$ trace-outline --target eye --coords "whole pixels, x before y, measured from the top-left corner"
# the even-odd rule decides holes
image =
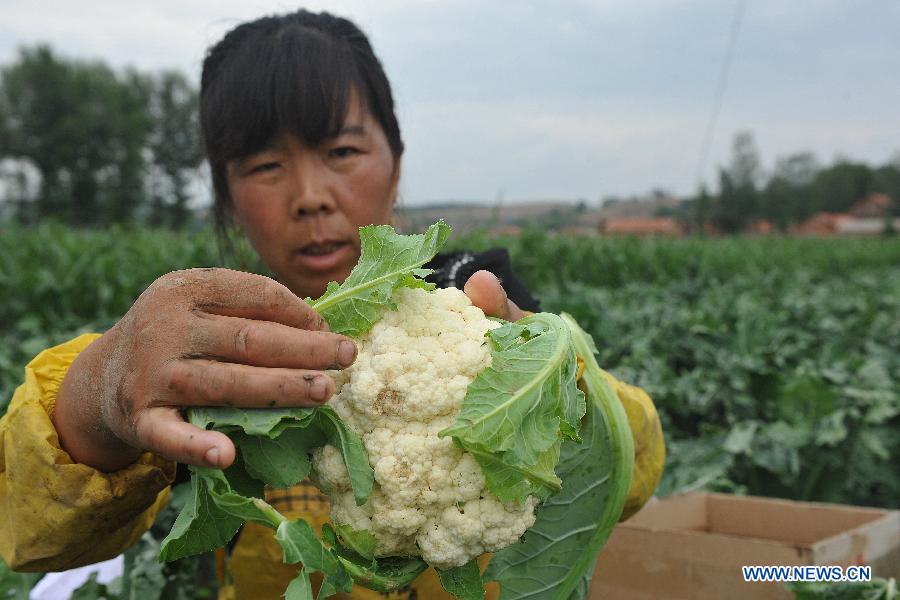
[[[329,157],[334,158],[346,158],[354,155],[359,154],[360,150],[355,147],[351,146],[339,146],[329,150]]]
[[[264,172],[271,171],[280,167],[280,163],[276,162],[265,162],[252,166],[248,173],[259,173]]]

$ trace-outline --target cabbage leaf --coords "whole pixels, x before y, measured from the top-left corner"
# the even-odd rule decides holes
[[[530,600],[579,600],[586,597],[596,558],[621,515],[631,482],[634,459],[633,439],[624,408],[594,358],[596,350],[592,339],[568,314],[561,317],[572,332],[573,348],[586,363],[582,380],[589,406],[581,431],[583,443],[566,440],[562,445],[560,461],[556,470],[563,483],[561,491],[540,505],[535,523],[525,534],[521,542],[503,549],[493,556],[484,577],[485,581],[497,581],[501,587],[500,600],[509,600],[526,597]]]
[[[576,386],[577,363],[569,329],[559,316],[548,313],[538,313],[488,332],[487,336],[492,345],[491,362],[468,387],[462,407],[452,426],[440,432],[440,436],[452,436],[457,445],[471,453],[482,467],[489,490],[501,500],[522,502],[530,495],[546,498],[560,489],[560,480],[554,472],[559,455],[562,436],[578,442],[582,418],[586,411],[584,395]]]
[[[428,228],[425,234],[399,235],[389,225],[367,226],[360,228],[361,255],[357,264],[343,283],[330,282],[325,292],[318,300],[306,300],[327,322],[332,332],[357,337],[369,330],[380,318],[385,311],[393,307],[392,294],[398,287],[413,287],[433,289],[434,285],[426,282],[422,279],[432,270],[420,268],[434,257],[450,235],[450,228],[442,219]]]

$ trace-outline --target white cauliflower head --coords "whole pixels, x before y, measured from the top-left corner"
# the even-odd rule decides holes
[[[475,459],[455,446],[451,438],[438,438],[438,432],[452,425],[472,380],[491,363],[490,347],[484,334],[500,324],[490,320],[456,288],[433,290],[403,288],[395,291],[396,310],[388,312],[372,329],[357,340],[358,358],[350,368],[333,374],[338,387],[330,405],[365,444],[376,482],[368,502],[357,507],[340,451],[328,445],[313,452],[314,477],[332,498],[332,521],[373,533],[378,541],[376,555],[419,555],[429,564],[444,569],[462,565],[485,552],[493,552],[516,542],[534,522],[536,501],[531,496],[522,504],[499,502],[486,488],[483,473]]]

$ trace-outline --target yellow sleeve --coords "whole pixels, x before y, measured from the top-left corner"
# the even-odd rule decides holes
[[[620,520],[625,520],[638,511],[650,499],[661,478],[665,461],[665,445],[659,416],[649,395],[642,389],[617,380],[608,373],[604,373],[624,407],[633,436],[635,455],[633,478]]]
[[[650,397],[643,389],[620,381],[602,369],[601,370],[624,407],[633,437],[635,455],[633,477],[620,521],[624,521],[637,512],[652,496],[662,476],[665,460],[665,444],[659,416]],[[584,368],[584,361],[579,356],[577,377],[580,381]]]
[[[167,500],[169,487],[174,478],[175,464],[146,452],[131,466],[114,473],[105,473],[73,461],[61,448],[51,419],[58,390],[65,374],[77,355],[100,335],[86,334],[43,352],[26,365],[24,382],[15,392],[6,415],[0,421],[0,555],[12,569],[22,571],[56,571],[94,563],[114,557],[136,541],[149,527]]]

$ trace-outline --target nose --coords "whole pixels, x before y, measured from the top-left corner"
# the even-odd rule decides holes
[[[293,217],[302,218],[316,215],[320,213],[329,214],[335,210],[335,203],[329,187],[329,174],[323,165],[317,164],[315,160],[299,161],[294,170],[292,180],[290,210]]]

